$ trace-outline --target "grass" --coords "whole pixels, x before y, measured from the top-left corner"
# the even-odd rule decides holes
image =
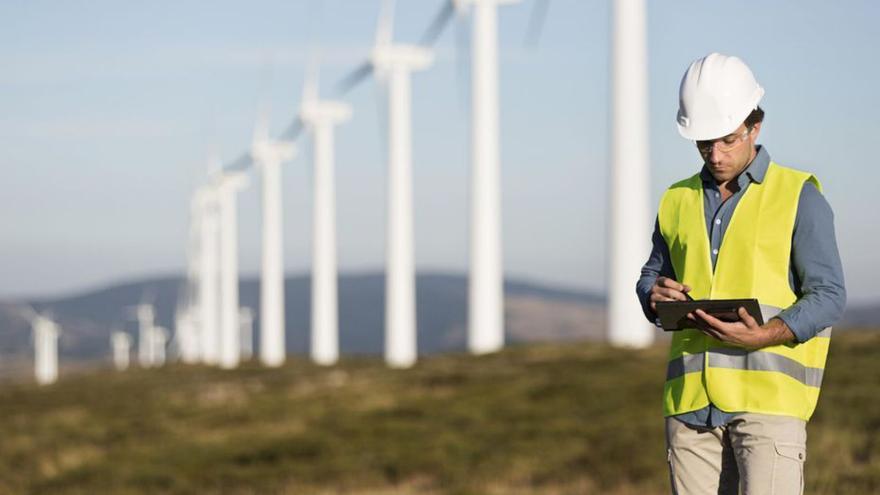
[[[617,350],[591,343],[519,346],[491,356],[446,355],[424,359],[411,371],[390,371],[375,359],[351,358],[332,368],[320,368],[298,360],[273,371],[251,364],[234,371],[175,365],[159,370],[106,371],[72,376],[42,390],[32,385],[6,385],[0,391],[0,493],[69,494],[264,494],[537,494],[598,493],[646,495],[668,493],[660,402],[666,346],[639,351]],[[866,494],[880,492],[880,332],[863,332],[835,335],[819,409],[809,427],[808,494]]]

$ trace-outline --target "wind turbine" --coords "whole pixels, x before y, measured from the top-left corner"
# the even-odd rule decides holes
[[[152,303],[147,303],[145,297],[139,304],[131,308],[138,324],[138,358],[139,364],[143,367],[150,367],[154,365],[155,361],[154,327],[155,311]]]
[[[240,328],[239,332],[240,340],[240,355],[242,360],[250,360],[253,355],[253,311],[248,307],[241,307],[239,311],[239,322]]]
[[[153,326],[150,330],[150,341],[152,346],[151,353],[151,366],[163,366],[166,361],[166,345],[169,335],[168,330],[160,326]]]
[[[241,171],[225,171],[218,175],[215,184],[220,223],[220,315],[219,362],[221,367],[231,369],[238,366],[240,357],[239,326],[239,286],[237,244],[238,237],[236,193],[248,184],[247,176]]]
[[[32,308],[28,306],[24,310],[24,317],[29,321],[32,328],[35,354],[35,377],[38,385],[48,385],[56,382],[58,377],[58,352],[57,343],[61,328],[46,314],[38,313]]]
[[[433,54],[423,47],[393,43],[393,2],[386,0],[380,15],[374,47],[367,62],[353,72],[342,84],[348,90],[372,74],[388,85],[388,161],[388,187],[386,264],[385,359],[388,365],[395,368],[406,368],[412,366],[417,358],[413,216],[412,170],[411,155],[411,72],[425,69],[433,63]]]
[[[130,359],[130,354],[131,338],[126,332],[116,331],[111,334],[111,345],[114,367],[120,371],[125,370],[129,367]]]
[[[339,350],[337,270],[336,249],[335,193],[334,137],[333,127],[351,118],[351,107],[339,101],[319,100],[317,76],[308,78],[305,84],[299,117],[305,127],[312,131],[314,140],[313,169],[314,186],[313,227],[313,253],[311,315],[311,359],[319,365],[332,365],[338,361]]]
[[[199,298],[200,276],[200,247],[201,229],[200,220],[202,204],[200,195],[197,191],[192,196],[190,203],[190,212],[189,235],[187,247],[187,280],[179,294],[175,316],[175,339],[180,357],[184,363],[191,364],[197,363],[201,358],[199,318],[199,311],[200,305]]]
[[[282,253],[282,215],[281,164],[292,159],[296,155],[293,142],[270,139],[268,128],[268,112],[264,112],[255,129],[251,151],[251,158],[262,173],[262,221],[261,298],[260,321],[261,325],[260,346],[260,358],[263,365],[275,367],[283,364],[286,355],[285,346],[284,283]]]
[[[633,292],[633,285],[650,244],[649,161],[646,20],[645,0],[614,0],[613,9],[612,72],[612,121],[611,226],[609,252],[611,258],[609,284],[609,341],[616,346],[641,348],[649,346],[654,340],[654,331],[644,319]]]
[[[468,348],[472,353],[480,354],[498,351],[504,346],[502,245],[501,240],[500,150],[499,135],[498,46],[497,8],[501,5],[516,3],[520,0],[446,0],[424,38],[426,44],[433,43],[456,12],[463,13],[468,8],[472,8],[473,20],[472,24],[471,137],[472,184],[470,241],[471,259],[469,293]]]
[[[196,192],[196,199],[198,215],[199,237],[198,262],[199,260],[197,297],[199,310],[198,321],[199,347],[202,361],[207,364],[212,365],[219,363],[219,292],[218,288],[219,264],[219,248],[218,243],[219,225],[216,189],[210,185],[206,185],[199,188]]]

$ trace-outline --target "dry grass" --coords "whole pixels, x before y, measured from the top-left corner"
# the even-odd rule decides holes
[[[579,343],[563,345],[529,345],[482,357],[452,355],[431,357],[407,372],[389,370],[373,359],[346,359],[338,368],[319,368],[297,360],[273,371],[250,364],[233,372],[197,367],[171,366],[161,370],[81,374],[44,389],[23,385],[4,385],[0,393],[0,493],[93,494],[392,494],[585,494],[647,495],[668,493],[659,401],[664,373],[665,346],[639,351],[620,351],[596,344]],[[808,494],[867,494],[880,492],[880,332],[835,335],[820,407],[809,427]]]

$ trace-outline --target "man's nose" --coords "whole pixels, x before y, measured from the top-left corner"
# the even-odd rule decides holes
[[[723,153],[718,150],[717,143],[713,143],[713,145],[709,154],[709,159],[711,163],[719,163],[723,157]]]

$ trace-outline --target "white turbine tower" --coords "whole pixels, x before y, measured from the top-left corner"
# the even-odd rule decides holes
[[[213,186],[207,185],[199,188],[196,192],[196,200],[198,207],[199,242],[198,257],[199,262],[197,299],[198,303],[198,328],[200,353],[202,361],[206,364],[213,365],[219,363],[219,290],[218,286],[219,268],[219,225],[216,190]]]
[[[132,309],[138,325],[138,360],[141,367],[152,367],[155,361],[154,327],[155,311],[152,304],[143,301]]]
[[[159,326],[153,326],[150,330],[150,342],[152,347],[151,352],[151,366],[163,366],[166,361],[166,345],[169,334],[168,330]]]
[[[395,368],[408,368],[417,360],[417,338],[415,300],[415,287],[411,134],[411,72],[428,68],[433,63],[433,55],[429,50],[416,46],[392,43],[393,19],[393,2],[385,1],[380,16],[375,45],[367,62],[346,79],[343,85],[347,90],[374,72],[381,81],[388,83],[388,188],[386,265],[385,360],[388,365]]]
[[[113,362],[116,369],[120,371],[125,370],[129,367],[130,361],[130,356],[131,338],[126,332],[116,331],[111,334],[111,345]]]
[[[610,232],[609,254],[611,258],[609,284],[609,340],[613,345],[638,348],[650,345],[654,337],[653,329],[644,319],[632,289],[650,245],[650,206],[648,142],[648,117],[646,13],[644,0],[615,0],[613,8],[612,73],[612,122]]]
[[[248,184],[246,175],[242,172],[234,171],[220,173],[215,183],[220,223],[220,314],[219,363],[222,368],[231,369],[238,366],[240,357],[239,324],[239,284],[237,247],[238,231],[236,193]]]
[[[472,175],[470,244],[471,258],[469,286],[468,348],[473,353],[480,354],[498,351],[504,346],[504,302],[501,233],[500,151],[499,133],[498,42],[497,9],[500,5],[516,3],[520,0],[447,0],[425,36],[426,43],[433,43],[456,11],[463,12],[469,7],[473,9],[472,35],[471,98],[471,146]]]
[[[239,313],[239,322],[240,328],[239,332],[240,340],[240,359],[245,360],[250,360],[253,356],[253,311],[248,307],[241,307]]]
[[[202,199],[199,192],[194,192],[190,202],[190,218],[187,249],[187,279],[180,294],[175,314],[175,339],[179,355],[183,362],[189,364],[197,363],[201,359],[200,316],[201,303],[199,298],[200,278],[200,257],[201,229],[200,220],[202,204]]]
[[[337,271],[336,245],[335,191],[334,135],[333,127],[350,119],[352,110],[347,104],[337,101],[319,100],[318,95],[317,77],[309,77],[304,87],[299,119],[313,134],[314,144],[313,161],[314,194],[313,219],[313,252],[311,318],[311,359],[319,365],[332,365],[338,361],[339,349]]]
[[[254,133],[251,154],[253,160],[262,173],[262,236],[260,334],[260,360],[266,366],[279,366],[283,364],[285,357],[284,277],[282,254],[282,213],[281,164],[292,159],[295,155],[295,149],[292,142],[273,140],[268,135],[268,118],[265,114],[259,121]]]
[[[60,327],[50,317],[35,311],[31,307],[26,307],[25,316],[29,321],[32,328],[35,357],[34,363],[36,380],[39,385],[48,385],[56,382],[58,377],[58,348],[57,344],[60,333]]]

